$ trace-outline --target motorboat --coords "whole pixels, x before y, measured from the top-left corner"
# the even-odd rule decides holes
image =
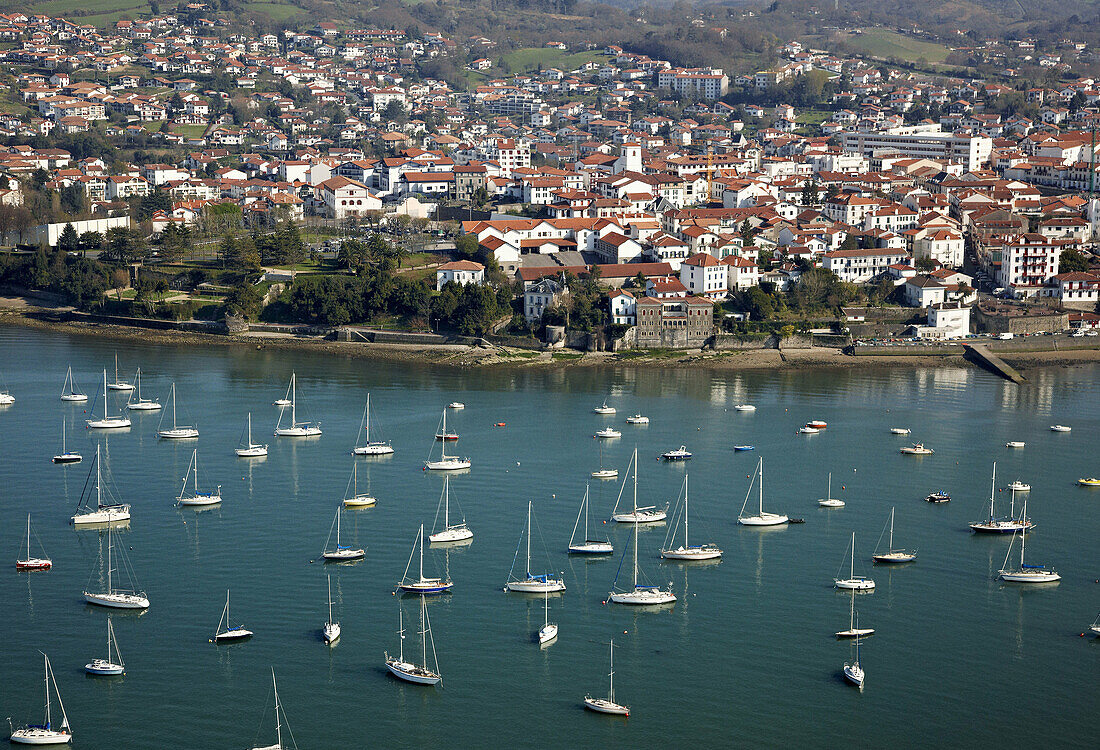
[[[454,410],[461,410],[465,408],[464,403],[457,401],[453,401],[447,405],[447,408]]]
[[[602,439],[613,439],[621,437],[621,432],[611,427],[606,427],[596,432],[594,437]]]
[[[1050,430],[1056,432],[1069,432],[1073,429],[1071,427],[1059,424],[1055,424],[1050,427]]]
[[[934,450],[925,446],[923,443],[914,443],[909,446],[904,446],[899,449],[900,454],[923,456],[934,454]]]
[[[908,428],[895,427],[890,429],[890,433],[897,435],[907,435],[911,433],[911,430]]]
[[[1025,442],[1021,441],[1010,441],[1005,443],[1005,447],[1015,449],[1025,448]]]
[[[690,460],[693,454],[685,448],[687,446],[681,445],[678,449],[670,450],[661,454],[661,458],[667,461],[677,461]]]
[[[1100,479],[1093,477],[1089,477],[1085,478],[1080,478],[1077,483],[1082,486],[1091,487],[1100,487]]]
[[[935,491],[927,495],[925,499],[927,502],[936,503],[942,503],[949,502],[951,498],[950,494],[945,491]]]
[[[806,425],[799,428],[798,433],[801,434],[816,434],[820,432],[820,429],[809,425]]]
[[[827,423],[822,420],[812,420],[807,423],[807,426],[815,428],[819,430],[823,430],[827,428]]]
[[[751,451],[755,450],[755,445],[737,445],[733,446],[733,450],[737,452],[742,452]]]
[[[641,414],[637,414],[627,417],[626,422],[632,425],[648,425],[650,421],[649,417]]]
[[[618,470],[613,468],[602,468],[592,472],[590,477],[598,479],[614,479],[618,477]]]
[[[607,405],[606,400],[599,406],[593,409],[593,413],[604,415],[613,415],[617,412],[615,408]]]
[[[733,407],[735,411],[746,412],[752,412],[756,410],[756,406],[749,404],[738,404]]]
[[[1019,480],[1015,480],[1005,488],[1014,492],[1030,492],[1032,486]]]

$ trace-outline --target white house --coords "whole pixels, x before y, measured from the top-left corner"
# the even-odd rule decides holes
[[[680,266],[680,280],[691,294],[705,297],[713,301],[725,298],[727,294],[727,266],[708,253],[700,252],[683,261]]]
[[[483,284],[485,279],[485,269],[483,265],[469,260],[459,260],[446,263],[438,267],[436,277],[436,288],[438,292],[446,283],[451,282],[464,286],[470,284]]]
[[[868,249],[838,250],[826,252],[823,267],[832,271],[843,281],[854,283],[866,282],[887,271],[891,265],[909,263],[910,257],[906,251],[892,248],[872,248]]]
[[[756,262],[736,255],[730,255],[720,261],[727,269],[727,290],[732,291],[741,291],[759,285],[761,277],[761,271]]]
[[[551,278],[544,278],[530,286],[524,293],[524,312],[526,320],[532,324],[539,323],[546,309],[554,306],[568,294],[568,289],[560,282]]]
[[[337,176],[329,179],[317,186],[317,194],[326,214],[338,220],[353,216],[362,216],[366,211],[382,211],[382,201],[371,192],[366,184],[343,177]]]
[[[961,233],[952,229],[944,228],[937,228],[930,231],[918,232],[913,241],[913,255],[915,260],[930,259],[944,266],[954,268],[962,266],[964,259],[964,239]]]
[[[624,325],[636,325],[636,299],[632,293],[623,289],[616,289],[609,293],[609,304],[612,323]]]
[[[971,307],[962,304],[952,303],[943,303],[930,306],[928,310],[928,325],[917,329],[921,338],[949,339],[966,337],[970,332],[970,319]]]
[[[905,281],[903,289],[906,302],[910,305],[922,308],[945,302],[947,291],[947,285],[932,277],[925,275],[917,275]]]

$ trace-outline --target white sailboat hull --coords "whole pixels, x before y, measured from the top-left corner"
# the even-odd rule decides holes
[[[856,686],[862,689],[865,679],[865,673],[858,663],[854,664],[846,664],[844,666],[844,675],[847,681]]]
[[[618,469],[601,469],[596,471],[591,472],[591,477],[598,479],[613,479],[618,478]]]
[[[667,511],[656,509],[640,509],[629,513],[617,513],[612,515],[611,520],[620,523],[649,524],[664,521],[667,517]]]
[[[672,603],[677,600],[676,596],[669,591],[665,591],[655,588],[637,587],[631,592],[617,592],[610,594],[609,600],[615,603],[637,606],[651,606]]]
[[[159,402],[142,400],[140,401],[127,404],[127,409],[134,411],[154,411],[162,409],[162,405]]]
[[[175,440],[182,439],[191,439],[199,437],[199,432],[196,428],[190,427],[178,427],[159,431],[157,434],[158,438]]]
[[[353,454],[361,456],[371,456],[390,455],[394,453],[394,449],[391,445],[383,443],[372,443],[364,446],[358,446],[353,449]]]
[[[386,664],[387,668],[395,677],[414,684],[435,685],[441,681],[441,676],[423,667],[396,659],[387,657]]]
[[[662,550],[660,556],[665,559],[687,561],[700,561],[720,558],[723,552],[718,548],[712,545],[703,545],[701,546],[690,546],[686,547],[682,546],[674,549]]]
[[[567,552],[577,554],[609,554],[613,553],[614,549],[612,544],[608,542],[596,541],[587,541],[582,543],[569,545]]]
[[[255,445],[244,448],[238,448],[234,450],[237,457],[247,458],[264,457],[268,456],[268,447],[265,445]]]
[[[738,518],[738,523],[745,526],[775,526],[788,523],[789,517],[784,514],[774,514],[765,512],[757,515],[741,517]]]
[[[45,729],[36,727],[17,730],[11,734],[10,741],[15,744],[34,745],[51,745],[66,744],[72,742],[72,736],[70,732]]]
[[[526,580],[509,581],[506,585],[507,590],[512,592],[527,593],[552,593],[565,591],[566,587],[563,580],[548,578],[544,580],[539,578],[531,578]]]
[[[124,417],[115,417],[111,418],[86,420],[86,424],[89,428],[96,429],[118,429],[131,427],[131,419]]]
[[[242,640],[253,637],[254,633],[245,628],[239,627],[215,634],[213,641],[216,643],[222,643]]]
[[[291,406],[291,401],[288,399],[278,399],[273,402],[273,405],[280,407],[287,407]]]
[[[556,624],[550,623],[541,627],[536,636],[539,645],[544,645],[553,641],[558,637],[558,627]]]
[[[873,590],[875,587],[875,582],[871,579],[860,577],[856,577],[848,579],[835,579],[834,586],[839,589],[862,591]]]
[[[752,412],[756,410],[756,407],[753,405],[744,404],[734,405],[734,411],[748,412]]]
[[[1031,522],[1013,521],[988,521],[986,522],[977,522],[969,524],[972,531],[979,533],[990,533],[1013,534],[1017,532],[1025,532],[1031,530],[1034,526]]]
[[[377,501],[375,497],[363,494],[345,498],[343,501],[343,505],[348,508],[357,508],[370,507],[375,505]]]
[[[120,381],[119,382],[109,383],[107,387],[109,390],[116,391],[132,391],[135,387],[134,385],[126,382]]]
[[[365,549],[339,549],[324,552],[322,556],[325,561],[346,561],[362,559],[365,557]]]
[[[473,532],[463,525],[451,527],[437,533],[429,535],[429,541],[432,543],[445,543],[469,540],[473,538]]]
[[[426,469],[433,471],[454,471],[470,469],[472,465],[470,459],[450,458],[445,460],[435,461],[429,461],[425,462]]]
[[[63,464],[74,463],[78,463],[82,461],[82,455],[74,452],[67,452],[53,456],[53,463]]]
[[[322,431],[319,427],[311,426],[293,426],[286,428],[277,428],[274,432],[275,437],[312,437],[321,435]]]
[[[1052,571],[1036,571],[1032,572],[1024,571],[1001,571],[998,576],[1001,581],[1019,583],[1052,583],[1060,581],[1060,575]]]
[[[85,394],[70,393],[72,394],[65,394],[60,397],[60,400],[64,402],[84,402],[88,401],[88,396]]]
[[[150,605],[149,599],[142,594],[131,594],[116,592],[93,593],[86,591],[82,594],[88,603],[101,606],[122,609],[147,609]]]
[[[330,645],[340,638],[341,632],[341,628],[339,623],[326,623],[323,629],[322,634],[324,642]]]
[[[71,517],[70,522],[75,525],[113,523],[127,521],[131,518],[129,504],[105,507],[96,510],[77,514]]]
[[[602,698],[594,698],[587,696],[584,699],[584,707],[589,710],[601,713],[614,715],[629,716],[629,708]]]
[[[822,507],[837,508],[845,506],[845,502],[841,500],[832,498],[818,499],[818,505]]]
[[[891,564],[906,563],[916,560],[916,554],[900,551],[895,551],[882,554],[876,554],[872,556],[873,562]]]
[[[195,495],[187,497],[182,497],[177,499],[177,504],[181,506],[187,506],[196,507],[216,505],[222,502],[222,498],[220,494],[210,493],[211,494],[196,493]]]
[[[96,659],[85,665],[85,671],[90,674],[104,676],[114,676],[124,674],[124,665],[113,663],[107,660],[100,659]]]
[[[612,415],[616,413],[616,409],[614,407],[602,406],[593,409],[593,413],[604,415]]]
[[[849,628],[851,629],[836,632],[834,637],[841,638],[848,638],[863,637],[872,635],[876,631],[872,628]]]

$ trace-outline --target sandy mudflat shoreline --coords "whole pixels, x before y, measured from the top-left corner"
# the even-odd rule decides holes
[[[961,356],[851,356],[830,348],[799,349],[779,351],[772,349],[720,352],[698,351],[616,354],[604,352],[584,354],[567,350],[551,354],[507,348],[473,348],[461,345],[432,346],[400,344],[372,344],[341,342],[284,334],[258,333],[227,335],[145,329],[112,324],[56,321],[41,317],[39,313],[57,312],[34,307],[20,300],[5,298],[0,303],[0,324],[62,332],[71,335],[169,345],[190,345],[202,347],[231,347],[273,351],[308,351],[343,357],[455,367],[631,367],[696,368],[728,371],[873,368],[974,367]],[[1004,353],[1001,358],[1019,370],[1049,367],[1063,367],[1100,362],[1100,349]]]

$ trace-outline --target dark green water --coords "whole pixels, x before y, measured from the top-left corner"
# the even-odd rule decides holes
[[[690,740],[716,746],[1097,746],[1100,642],[1078,637],[1100,610],[1100,492],[1074,486],[1077,477],[1100,474],[1100,368],[1037,371],[1024,389],[971,369],[736,374],[653,370],[462,371],[297,354],[119,345],[122,369],[143,368],[145,393],[165,399],[172,379],[178,384],[181,422],[196,422],[203,485],[221,484],[225,502],[203,514],[173,506],[194,443],[168,444],[153,437],[160,414],[135,414],[130,433],[105,436],[84,431],[85,407],[58,401],[67,364],[93,399],[103,366],[112,367],[114,343],[0,327],[0,378],[18,402],[0,410],[0,550],[0,595],[7,604],[0,643],[0,713],[20,723],[41,718],[41,649],[50,655],[79,748],[240,748],[273,742],[269,669],[274,665],[293,735],[302,749],[382,746],[528,747],[667,746]],[[685,470],[690,473],[693,542],[714,541],[726,551],[719,566],[659,563],[663,527],[641,532],[642,566],[654,583],[671,581],[680,601],[669,611],[648,612],[603,605],[630,531],[609,526],[616,557],[587,561],[563,555],[586,482],[599,461],[593,433],[612,420],[624,436],[605,445],[605,463],[623,469],[635,443],[641,456],[640,500],[661,503],[676,498]],[[442,406],[457,398],[468,407],[448,420],[475,467],[451,483],[476,538],[467,549],[428,553],[430,569],[447,567],[456,584],[452,595],[429,602],[444,690],[398,684],[384,670],[383,650],[395,651],[398,601],[393,595],[419,523],[432,524],[443,479],[421,471]],[[113,617],[128,674],[114,681],[84,677],[82,665],[103,651],[106,613],[81,601],[106,537],[68,525],[97,443],[108,453],[113,485],[134,510],[131,526],[117,537],[153,604],[145,614]],[[360,565],[328,566],[344,637],[331,651],[318,638],[325,616],[325,566],[315,563],[350,475],[352,446],[368,389],[380,430],[398,449],[393,458],[359,461],[359,483],[378,497],[378,506],[345,516],[344,538],[367,548]],[[972,536],[966,522],[985,516],[992,460],[1001,486],[1018,477],[1033,485],[1028,513],[1039,523],[1027,546],[1029,562],[1052,562],[1064,577],[1060,585],[1036,589],[993,582],[1010,540]],[[529,639],[542,623],[542,600],[502,592],[530,499],[536,504],[536,560],[564,574],[568,591],[550,603],[561,637],[541,652]],[[861,651],[868,681],[861,695],[839,677],[851,647],[830,637],[848,623],[848,598],[831,587],[853,529],[862,566],[878,583],[876,592],[856,598],[862,624],[878,629]],[[766,459],[766,507],[806,518],[805,525],[766,531],[735,524],[758,455]],[[270,437],[291,371],[297,371],[300,414],[323,422],[321,439],[297,442]],[[894,504],[897,544],[919,549],[918,562],[897,569],[871,568],[869,556]],[[583,712],[581,697],[606,694],[607,640],[616,639],[616,696],[633,710],[626,722]],[[28,509],[55,568],[48,573],[20,574],[13,569]],[[229,585],[234,616],[256,632],[253,641],[226,648],[210,644]],[[272,444],[268,459],[250,464],[232,456],[250,409],[256,438]],[[888,427],[901,425],[937,451],[923,460],[901,455]],[[615,482],[592,484],[593,518],[607,517],[619,488]],[[84,464],[54,467],[63,418]],[[657,463],[656,454],[684,443],[696,456],[686,466]],[[829,470],[843,510],[818,509]],[[948,488],[955,500],[943,506],[923,502],[927,491]],[[794,435],[809,418],[829,421],[819,436]],[[611,419],[590,413],[605,398],[620,411]],[[637,410],[652,417],[648,428],[623,424]],[[417,618],[416,600],[404,600],[406,625]],[[755,414],[734,413],[733,403],[756,403]],[[1056,421],[1074,426],[1071,434],[1050,433]],[[757,453],[732,453],[738,443],[756,444]],[[1026,440],[1025,450],[1004,449],[1007,440]]]

